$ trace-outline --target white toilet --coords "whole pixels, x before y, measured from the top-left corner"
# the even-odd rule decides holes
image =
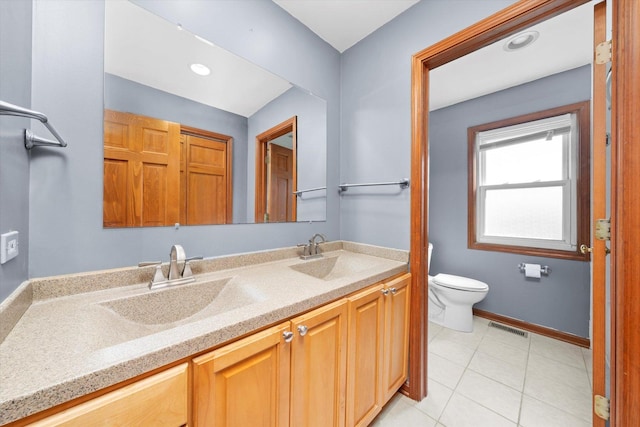
[[[434,276],[428,276],[429,290],[429,320],[444,327],[464,332],[473,332],[473,319],[472,306],[484,299],[489,290],[489,286],[484,282],[464,277],[441,273]],[[429,242],[428,253],[428,268],[430,268],[431,254],[434,246]]]

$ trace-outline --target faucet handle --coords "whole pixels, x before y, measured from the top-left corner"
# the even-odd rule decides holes
[[[147,262],[142,262],[138,263],[138,267],[143,267],[147,266],[158,265],[162,263],[162,261],[145,261]]]
[[[204,256],[196,256],[185,259],[184,264],[184,266],[182,272],[182,277],[185,278],[193,276],[193,273],[190,266],[190,261],[197,260],[202,260]]]
[[[151,289],[152,285],[156,283],[165,281],[166,279],[162,271],[162,262],[160,261],[155,261],[151,262],[139,262],[138,267],[152,266],[156,266],[153,279],[151,281],[149,285]]]
[[[306,256],[311,254],[311,243],[307,244],[297,244],[297,247],[302,247],[303,249],[302,256]]]
[[[165,281],[166,279],[162,271],[162,267],[161,264],[157,264],[156,267],[155,271],[154,276],[150,285],[154,283]]]

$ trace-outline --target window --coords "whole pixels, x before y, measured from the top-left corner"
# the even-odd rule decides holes
[[[469,128],[468,132],[469,156],[469,248],[491,250],[570,259],[589,260],[588,256],[580,253],[577,248],[581,243],[589,244],[590,191],[589,174],[590,137],[589,128],[589,101]]]

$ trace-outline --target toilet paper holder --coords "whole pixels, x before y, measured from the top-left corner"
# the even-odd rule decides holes
[[[550,271],[551,271],[550,267],[545,265],[540,267],[540,273],[544,275],[549,275]],[[524,273],[525,271],[525,263],[519,263],[518,266],[519,270]]]

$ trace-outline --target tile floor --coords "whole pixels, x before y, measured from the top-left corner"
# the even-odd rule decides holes
[[[475,317],[473,333],[461,333],[433,324],[429,325],[428,397],[417,403],[399,394],[390,401],[371,425],[375,427],[507,427],[591,427],[591,351],[566,343],[531,333],[526,338],[488,326],[489,320]]]

